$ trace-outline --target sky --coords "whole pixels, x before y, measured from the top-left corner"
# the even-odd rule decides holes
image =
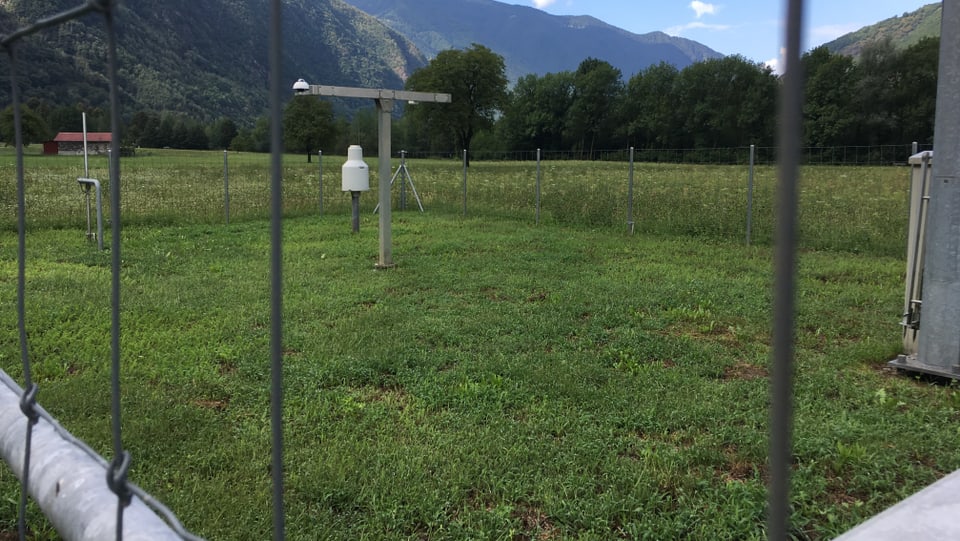
[[[657,31],[694,40],[724,55],[739,54],[751,61],[769,64],[776,70],[784,38],[783,19],[787,4],[785,0],[507,0],[507,2],[531,6],[556,15],[590,15],[608,23],[638,34]],[[898,16],[934,2],[930,0],[806,0],[804,7],[804,32],[803,51],[809,50],[845,34],[894,16]]]

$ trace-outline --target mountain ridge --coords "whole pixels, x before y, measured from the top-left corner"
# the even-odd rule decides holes
[[[941,28],[942,8],[942,3],[932,3],[910,12],[880,21],[839,37],[834,40],[824,44],[830,52],[857,57],[865,46],[873,42],[885,40],[889,38],[896,49],[902,50],[918,42],[925,37],[939,37]]]
[[[575,70],[582,60],[591,57],[607,61],[619,69],[626,79],[649,66],[664,61],[681,69],[692,63],[710,58],[719,58],[723,55],[697,42],[656,32],[641,35],[632,33],[590,16],[564,16],[552,15],[528,6],[512,5],[492,0],[463,0],[456,2],[445,0],[344,0],[350,4],[381,20],[384,24],[405,35],[429,58],[444,49],[469,47],[472,43],[482,44],[505,58],[509,79],[514,80],[523,75]]]
[[[121,98],[125,108],[176,112],[203,120],[229,116],[248,123],[268,109],[268,31],[262,22],[268,18],[268,0],[166,0],[162,2],[121,2],[116,18]],[[409,40],[342,0],[287,0],[283,5],[283,73],[291,82],[300,77],[323,84],[401,88],[406,77],[427,61]],[[21,85],[26,97],[55,104],[105,107],[108,89],[104,77],[106,41],[102,23],[96,16],[87,16],[31,36],[18,50],[23,63],[30,66]],[[0,34],[76,6],[72,0],[5,0],[0,6]],[[0,99],[9,99],[9,89],[0,84]]]

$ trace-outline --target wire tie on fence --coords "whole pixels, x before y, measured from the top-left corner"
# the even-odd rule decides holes
[[[124,507],[128,506],[132,498],[132,493],[127,483],[127,477],[131,461],[130,453],[124,450],[121,454],[114,458],[107,472],[107,484],[111,491],[117,495]]]
[[[20,408],[28,420],[30,425],[36,424],[39,419],[39,415],[36,410],[36,397],[38,393],[38,388],[36,384],[30,383],[21,395]]]

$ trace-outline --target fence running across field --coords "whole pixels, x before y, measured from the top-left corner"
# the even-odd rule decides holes
[[[120,331],[121,195],[138,205],[135,193],[121,187],[117,59],[114,26],[116,2],[109,0],[89,0],[79,7],[38,22],[0,39],[9,56],[17,146],[18,322],[24,390],[7,377],[2,377],[4,412],[14,409],[13,428],[1,434],[4,457],[21,475],[20,538],[25,539],[24,521],[27,493],[32,494],[62,535],[69,539],[107,539],[103,529],[91,534],[81,528],[93,513],[98,519],[115,508],[115,516],[102,519],[117,538],[165,538],[154,530],[156,516],[141,509],[147,503],[164,516],[158,528],[173,537],[192,538],[162,506],[125,479],[132,458],[122,447],[120,395]],[[25,231],[28,221],[24,189],[25,170],[21,135],[16,50],[30,34],[96,11],[104,16],[109,43],[106,79],[110,82],[112,149],[108,164],[100,164],[100,176],[108,178],[112,273],[111,372],[113,442],[114,459],[108,463],[69,435],[34,402],[38,387],[31,379],[31,365],[25,323]],[[803,156],[800,146],[801,82],[799,75],[800,37],[803,0],[789,0],[788,13],[786,66],[781,103],[780,144],[776,205],[777,231],[769,233],[776,243],[774,312],[769,501],[767,534],[770,539],[786,539],[788,531],[792,377],[793,350],[794,274],[797,241],[798,173],[801,160],[826,160],[825,154]],[[295,175],[288,175],[281,149],[281,102],[290,85],[281,79],[280,0],[271,0],[269,21],[270,107],[272,152],[268,163],[257,162],[260,177],[269,179],[269,193],[263,188],[249,198],[261,206],[253,211],[244,208],[245,193],[239,186],[230,192],[230,206],[237,215],[269,213],[271,223],[270,312],[271,422],[274,538],[284,540],[283,467],[281,420],[282,298],[282,218],[290,209],[284,197],[298,184]],[[61,507],[61,498],[50,498],[47,491],[68,489],[58,483],[50,485],[43,469],[44,453],[32,445],[42,439],[78,450],[85,456],[74,460],[92,462],[98,472],[75,489],[94,500]],[[191,201],[209,201],[205,189],[219,194],[221,184],[214,182],[190,190]],[[140,158],[124,159],[124,174],[135,181]],[[482,188],[482,180],[471,180],[466,195],[475,199]],[[145,221],[163,220],[162,212],[139,217]],[[888,158],[881,152],[880,161],[901,161],[899,153]],[[319,204],[319,194],[313,192],[304,200]],[[420,195],[431,197],[425,181]],[[644,157],[640,150],[640,161],[666,161]],[[6,402],[19,402],[20,413]],[[140,204],[146,205],[155,199],[150,196]],[[215,210],[219,216],[226,205]],[[230,180],[240,176],[231,172]],[[528,191],[523,201],[533,196]]]
[[[596,161],[562,160],[549,153],[531,160],[497,160],[503,156],[477,152],[466,169],[461,159],[409,158],[416,152],[404,152],[407,175],[394,175],[394,209],[443,214],[608,229],[613,235],[626,230],[642,234],[691,236],[760,245],[772,245],[775,221],[774,204],[776,169],[769,165],[750,166],[750,147],[737,149],[738,163],[641,162],[643,151],[635,150],[634,164],[630,164],[630,150],[611,151]],[[123,158],[123,220],[126,225],[220,224],[265,219],[269,216],[269,187],[267,176],[269,154],[140,149],[135,156]],[[909,175],[906,166],[874,166],[804,165],[801,195],[800,246],[808,249],[845,251],[899,257],[905,244]],[[76,182],[85,169],[81,156],[27,155],[27,226],[64,228],[82,233],[87,222],[87,198],[94,198]],[[351,196],[341,191],[341,168],[345,157],[321,153],[308,161],[304,155],[283,155],[283,204],[285,217],[322,215],[325,220],[346,220],[351,211]],[[0,225],[14,230],[16,211],[13,199],[0,199]],[[108,179],[107,156],[90,156],[90,177]],[[371,192],[360,197],[362,219],[373,221],[377,196]],[[377,181],[376,157],[367,157],[375,186]],[[110,222],[109,193],[104,193],[105,223]],[[0,194],[9,181],[1,176]],[[908,153],[914,145],[900,145]]]

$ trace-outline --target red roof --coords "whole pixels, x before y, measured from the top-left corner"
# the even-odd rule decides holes
[[[55,142],[83,142],[83,132],[61,132],[52,140]],[[111,142],[111,132],[87,132],[87,139],[88,143],[105,142]]]

